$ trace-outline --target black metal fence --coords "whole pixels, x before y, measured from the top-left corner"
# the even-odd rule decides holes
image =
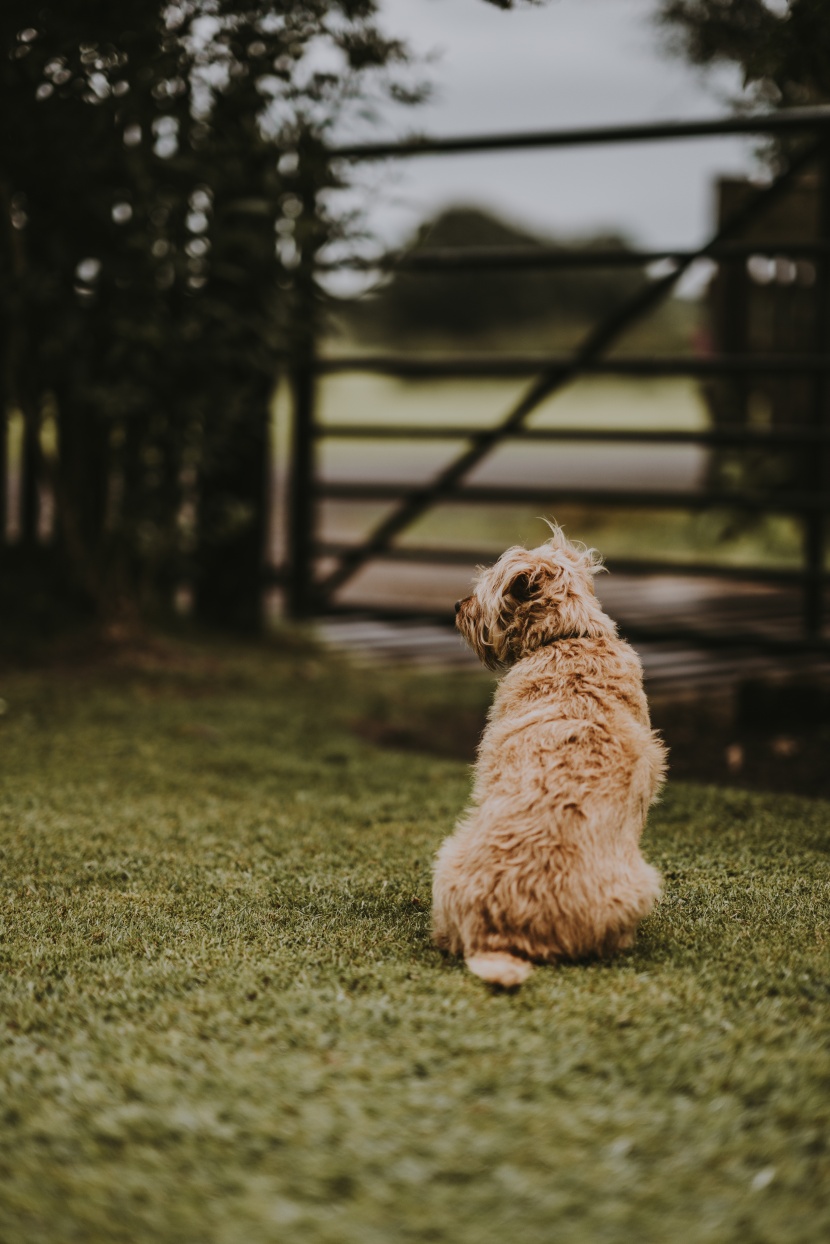
[[[435,357],[383,355],[319,358],[311,327],[293,365],[293,437],[291,454],[288,561],[283,573],[290,613],[297,618],[342,610],[334,595],[372,560],[472,565],[492,558],[478,549],[399,547],[395,540],[437,503],[492,505],[530,503],[552,510],[568,501],[607,507],[667,507],[700,510],[722,507],[744,512],[783,513],[797,517],[803,532],[801,565],[775,570],[640,559],[615,560],[614,569],[637,573],[717,575],[793,584],[800,592],[803,606],[802,646],[825,646],[826,534],[830,495],[830,107],[702,122],[630,126],[345,146],[329,150],[331,161],[365,161],[504,150],[669,142],[709,136],[741,134],[775,136],[785,154],[782,171],[768,184],[756,189],[721,224],[707,243],[695,249],[633,251],[489,248],[423,251],[366,263],[373,268],[397,266],[418,272],[630,265],[641,269],[662,260],[666,270],[596,324],[570,355],[553,357],[520,355]],[[756,255],[810,261],[814,268],[811,338],[797,354],[720,352],[710,357],[609,355],[624,332],[661,303],[692,264],[699,260],[743,265]],[[497,446],[507,440],[633,444],[684,444],[740,450],[798,450],[810,458],[804,483],[792,489],[707,487],[692,491],[487,487],[466,485],[465,479]],[[790,427],[716,426],[704,431],[616,431],[529,429],[526,421],[541,403],[580,375],[731,378],[759,375],[808,378],[812,394],[809,423]],[[341,424],[323,427],[315,417],[318,378],[347,370],[406,377],[535,377],[495,427]],[[429,481],[419,486],[320,480],[315,469],[315,446],[329,437],[360,439],[449,439],[466,441],[466,447]],[[807,172],[818,181],[815,236],[778,239],[769,247],[746,236]],[[315,517],[320,501],[391,502],[389,514],[358,544],[322,542],[315,538]],[[323,558],[330,564],[326,574],[315,571]]]

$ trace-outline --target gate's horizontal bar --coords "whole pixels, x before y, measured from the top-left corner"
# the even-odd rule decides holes
[[[653,508],[697,511],[718,508],[797,514],[830,513],[830,494],[811,493],[763,494],[709,491],[705,492],[645,490],[641,491],[613,489],[598,490],[560,487],[538,488],[467,486],[441,497],[437,503],[470,505],[491,504],[528,505],[550,507],[564,503],[583,504],[598,507]],[[430,497],[430,487],[416,488],[410,483],[387,483],[340,481],[321,482],[316,485],[316,495],[322,499],[354,501],[398,501],[415,497]]]
[[[678,626],[674,621],[668,626],[658,623],[650,625],[634,622],[623,625],[624,637],[633,642],[664,642],[673,646],[687,643],[701,648],[727,650],[741,649],[746,653],[830,653],[830,640],[821,637],[816,639],[779,637],[756,632],[732,629],[715,632],[703,631],[693,627]],[[403,606],[397,607],[357,601],[353,603],[321,602],[315,612],[319,616],[353,616],[404,622],[429,622],[450,627],[454,624],[454,616],[451,610],[421,609]]]
[[[521,426],[500,434],[500,439],[546,442],[566,442],[605,443],[725,445],[775,449],[792,446],[830,445],[830,430],[814,428],[761,430],[748,428],[732,429],[711,429],[695,431],[618,429],[537,429]],[[382,425],[364,424],[324,425],[318,424],[313,432],[318,439],[415,440],[470,440],[493,429],[458,425]]]
[[[657,251],[612,249],[500,247],[438,248],[401,254],[386,254],[376,257],[355,256],[337,260],[317,261],[317,271],[355,270],[360,271],[397,270],[419,272],[435,272],[518,268],[551,269],[638,267],[661,262],[688,262],[700,254],[699,249],[681,249]],[[759,256],[765,258],[808,259],[821,257],[830,253],[830,242],[801,242],[723,243],[705,250],[705,259],[738,260]]]
[[[421,155],[535,148],[546,148],[599,145],[745,134],[796,132],[830,127],[830,106],[816,106],[782,110],[777,112],[694,121],[675,121],[498,134],[453,136],[443,138],[423,136],[410,139],[334,145],[326,152],[330,157],[351,159],[408,158]]]
[[[728,565],[721,563],[699,563],[689,564],[674,561],[613,557],[604,561],[610,571],[619,575],[725,578],[740,581],[776,584],[800,584],[810,577],[807,571],[799,569]],[[383,549],[375,555],[375,560],[468,567],[491,564],[497,560],[500,551],[414,546],[400,546]],[[344,556],[358,546],[332,542],[319,542],[312,547],[316,558]]]
[[[368,372],[405,378],[459,378],[477,377],[510,378],[570,369],[575,365],[572,356],[517,355],[491,356],[441,356],[358,355],[317,359],[313,365],[314,371],[321,376],[348,372]],[[700,358],[691,356],[626,356],[579,361],[577,369],[579,374],[666,377],[679,375],[704,376],[759,374],[784,375],[830,372],[830,355],[804,354],[771,356],[758,354]]]

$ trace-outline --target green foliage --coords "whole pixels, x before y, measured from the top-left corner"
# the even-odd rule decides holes
[[[203,1241],[209,1244],[385,1244],[390,1240],[591,1242],[811,1244],[828,1234],[828,816],[827,803],[671,785],[647,828],[647,853],[666,873],[666,895],[631,954],[613,962],[538,970],[518,996],[495,995],[429,946],[429,861],[468,795],[469,770],[458,762],[375,749],[356,738],[354,720],[368,714],[394,719],[487,701],[490,679],[350,670],[285,634],[269,655],[155,646],[109,667],[20,675],[4,680],[0,748],[5,770],[0,806],[0,1007],[0,1236],[11,1244]]]
[[[757,104],[791,106],[818,104],[830,101],[830,11],[825,0],[794,0],[786,4],[771,4],[763,0],[661,0],[660,19],[672,34],[675,47],[696,64],[706,66],[721,62],[733,63],[742,69],[745,86]]]
[[[318,157],[322,135],[355,104],[363,107],[392,90],[391,67],[405,65],[406,49],[379,31],[372,0],[314,0],[303,4],[233,3],[229,0],[128,0],[117,4],[72,0],[33,13],[30,4],[12,0],[0,16],[0,342],[5,358],[0,406],[24,411],[33,454],[44,402],[55,408],[58,425],[57,489],[62,553],[87,596],[103,611],[165,605],[177,581],[195,585],[205,616],[251,624],[256,615],[263,531],[267,411],[278,359],[294,348],[299,298],[309,316],[315,291],[297,286],[296,267],[339,229],[314,197],[331,182]]]
[[[399,342],[409,337],[466,338],[485,337],[489,334],[522,332],[553,323],[583,325],[632,295],[643,284],[643,274],[631,268],[600,268],[588,270],[504,268],[473,271],[420,272],[398,271],[370,297],[342,309],[341,317],[355,331]],[[557,246],[478,208],[458,206],[444,211],[436,218],[423,224],[402,253],[416,257],[421,250],[509,247],[530,252]],[[578,243],[587,249],[624,250],[628,243],[614,235],[585,238]],[[565,252],[567,245],[557,244]]]

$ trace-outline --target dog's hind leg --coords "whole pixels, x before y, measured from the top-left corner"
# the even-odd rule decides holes
[[[496,952],[479,952],[466,956],[465,963],[471,972],[486,982],[510,989],[520,986],[529,976],[533,970],[533,965],[527,960],[506,952],[498,951]]]

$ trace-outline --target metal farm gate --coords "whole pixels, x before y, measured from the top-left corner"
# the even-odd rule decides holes
[[[295,619],[344,611],[335,594],[367,564],[377,559],[472,566],[493,557],[476,549],[399,547],[395,541],[438,503],[498,505],[532,503],[550,512],[563,503],[699,511],[721,507],[740,512],[781,513],[797,517],[803,534],[800,567],[779,570],[647,559],[612,560],[613,570],[642,575],[700,575],[783,585],[801,600],[798,634],[765,637],[771,646],[829,648],[824,597],[827,578],[827,518],[830,500],[830,107],[693,123],[644,125],[338,147],[327,151],[330,161],[369,161],[527,148],[557,149],[615,144],[674,142],[707,136],[748,134],[774,136],[789,153],[786,168],[769,184],[732,195],[711,240],[696,249],[657,251],[478,248],[426,250],[372,264],[421,272],[453,272],[513,267],[583,269],[627,264],[640,270],[661,260],[665,270],[595,325],[571,354],[563,356],[430,357],[388,355],[323,358],[317,355],[311,318],[291,361],[293,405],[286,564],[274,574],[285,588],[288,611]],[[735,488],[710,479],[702,489],[686,491],[472,486],[464,480],[499,444],[520,439],[524,442],[695,445],[741,454],[759,450],[789,452],[801,462],[798,486]],[[691,265],[702,258],[716,263],[729,324],[746,315],[734,301],[750,262],[759,260],[809,264],[810,314],[806,337],[795,350],[748,349],[745,334],[722,332],[717,351],[707,356],[613,356],[609,353],[628,328],[657,307]],[[733,403],[733,415],[700,431],[656,430],[528,429],[527,420],[540,404],[578,377],[592,375],[648,377],[693,376],[739,391],[752,381],[801,386],[799,421],[754,427]],[[346,371],[365,371],[397,377],[535,377],[497,425],[491,427],[345,424],[322,426],[314,416],[317,379]],[[373,440],[456,439],[466,446],[428,482],[415,486],[319,479],[315,466],[315,448],[327,437]],[[388,514],[358,543],[322,543],[315,537],[315,517],[320,501],[388,502]],[[811,185],[811,220],[791,237],[763,224],[803,185]],[[693,639],[707,643],[748,643],[739,629],[718,635],[696,628]],[[626,626],[627,633],[660,638],[659,628]],[[301,270],[297,277],[311,288],[314,272]]]

